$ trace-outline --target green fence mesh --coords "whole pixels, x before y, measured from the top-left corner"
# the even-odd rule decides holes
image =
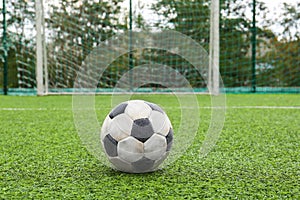
[[[75,0],[71,1],[59,0],[42,0],[43,6],[41,11],[43,15],[43,55],[44,63],[47,67],[47,82],[45,86],[51,92],[72,91],[77,72],[87,55],[99,44],[116,34],[130,30],[156,32],[167,30],[175,30],[188,36],[200,44],[209,52],[210,31],[211,23],[210,15],[211,11],[211,0],[153,0],[149,1],[135,0],[120,1],[114,0]],[[241,1],[235,0],[220,0],[220,21],[219,25],[220,35],[220,71],[224,84],[226,92],[240,93],[255,92],[263,93],[280,92],[300,93],[300,36],[299,32],[300,16],[300,1],[287,2],[283,0],[276,6],[276,10],[264,1],[252,0]],[[4,88],[4,52],[7,51],[7,77],[9,94],[23,94],[36,93],[36,5],[34,1],[20,0],[1,1],[1,19],[0,32],[1,36],[0,81],[0,87]],[[192,65],[183,58],[173,53],[162,50],[145,49],[141,51],[135,50],[116,59],[107,69],[98,84],[99,91],[111,91],[122,75],[135,66],[157,63],[169,66],[184,75],[194,88],[198,91],[203,91],[206,85],[199,73]],[[151,84],[143,86],[146,91],[161,90],[161,86]],[[6,18],[6,27],[4,21],[4,14]],[[4,1],[6,3],[5,10],[3,5]]]

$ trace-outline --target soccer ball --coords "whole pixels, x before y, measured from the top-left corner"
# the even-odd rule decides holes
[[[169,153],[173,142],[173,131],[171,123],[165,112],[156,104],[140,100],[129,100],[131,101],[124,102],[115,107],[107,116],[103,123],[101,130],[101,142],[108,159],[116,169],[124,172],[135,173],[142,173],[155,171],[161,163],[165,160]]]

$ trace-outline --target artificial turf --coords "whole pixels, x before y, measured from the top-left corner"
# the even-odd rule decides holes
[[[201,95],[197,96],[199,103],[202,123],[195,139],[188,150],[176,161],[166,168],[152,173],[142,174],[129,174],[116,171],[102,164],[99,160],[89,153],[82,143],[76,131],[73,119],[71,96],[23,97],[9,96],[0,96],[0,199],[129,199],[202,199],[206,198],[219,199],[300,199],[300,169],[300,95],[274,95],[227,95],[227,104],[226,119],[222,132],[216,146],[205,158],[199,157],[199,151],[210,121],[210,110],[204,107],[210,105],[210,97]],[[171,95],[138,95],[133,97],[157,103],[164,106],[175,128],[175,137],[180,118],[180,110],[175,97]],[[100,124],[110,109],[110,96],[106,95],[96,96],[97,116]]]

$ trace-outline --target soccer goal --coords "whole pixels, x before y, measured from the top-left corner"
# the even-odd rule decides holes
[[[13,1],[8,4],[9,9],[14,8],[15,16],[9,16],[10,19],[20,17],[22,23],[15,23],[15,29],[20,31],[24,35],[18,35],[19,40],[16,54],[17,88],[34,91],[39,95],[76,93],[75,81],[78,76],[88,69],[82,70],[90,56],[109,40],[127,35],[126,39],[109,47],[103,56],[113,58],[101,73],[93,90],[98,93],[109,93],[114,92],[119,80],[131,70],[140,66],[161,66],[168,67],[187,80],[194,92],[210,92],[214,94],[219,93],[219,24],[219,0],[207,1],[170,1],[166,5],[165,1],[155,0],[147,2],[143,1],[106,1],[86,0],[82,1],[44,0],[38,0],[34,2]],[[179,84],[181,77],[168,77],[165,71],[158,72],[156,67],[152,74],[148,73],[152,79],[135,87],[135,92],[170,92],[166,85],[151,80],[162,79],[166,82],[172,81],[177,92],[191,92],[190,88],[186,90]],[[166,31],[177,32],[190,39],[203,48],[203,52],[196,52],[192,49],[187,48],[188,43],[184,46],[176,43],[176,38],[168,38],[165,33],[163,38],[157,38],[159,34]],[[184,55],[190,55],[191,59],[204,59],[200,72],[186,57],[184,58],[177,49],[186,48]],[[136,33],[141,33],[151,41],[144,45],[136,47],[138,40],[142,41],[141,37],[137,38]],[[122,51],[122,55],[115,55],[118,48],[128,48],[126,52]],[[169,45],[173,49],[161,48],[162,44]],[[163,41],[159,45],[153,46],[153,44],[159,40]],[[196,55],[204,52],[208,53],[206,55]],[[9,28],[9,32],[14,32],[13,28]],[[95,73],[99,73],[94,65]],[[99,62],[103,59],[98,56]],[[131,81],[135,82],[134,75]],[[149,37],[145,33],[151,33]],[[170,37],[175,37],[173,33]]]
[[[124,81],[124,77],[128,78],[126,88],[130,91],[147,93],[152,92],[162,93],[171,91],[169,87],[178,92],[193,92],[217,94],[221,92],[245,93],[256,92],[281,92],[300,93],[300,83],[299,68],[294,66],[299,60],[298,52],[299,40],[295,37],[280,39],[286,35],[264,28],[273,26],[271,21],[261,21],[268,13],[263,4],[255,0],[237,1],[202,0],[151,0],[147,1],[135,0],[112,1],[106,0],[38,0],[34,2],[23,0],[6,1],[1,17],[3,22],[0,28],[3,43],[1,47],[0,86],[8,88],[9,94],[66,94],[78,92],[78,87],[86,87],[85,92],[108,93],[117,92],[116,88]],[[96,79],[91,86],[87,84],[91,78]],[[135,75],[139,71],[143,76]],[[136,78],[148,81],[137,81]],[[263,26],[262,22],[269,24]]]

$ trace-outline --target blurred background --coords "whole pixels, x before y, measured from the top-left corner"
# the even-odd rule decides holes
[[[112,36],[129,30],[138,31],[150,31],[157,32],[165,30],[174,30],[189,36],[204,47],[208,53],[210,49],[211,11],[211,0],[151,0],[147,1],[135,0],[39,0],[37,5],[34,1],[24,0],[1,0],[0,34],[1,40],[0,53],[0,81],[1,93],[5,92],[5,87],[9,94],[36,94],[37,34],[38,27],[41,31],[43,70],[44,87],[48,90],[55,93],[70,91],[73,87],[76,74],[86,56],[99,44]],[[262,93],[300,93],[300,0],[220,0],[219,16],[220,48],[219,68],[226,92],[239,93],[257,92]],[[115,85],[122,75],[132,67],[144,64],[158,63],[172,67],[185,76],[194,88],[200,91],[207,86],[199,73],[185,60],[178,55],[161,50],[144,49],[140,51],[135,50],[118,58],[107,69],[98,84],[99,91],[110,91]],[[149,85],[144,86],[157,91],[161,86]]]

